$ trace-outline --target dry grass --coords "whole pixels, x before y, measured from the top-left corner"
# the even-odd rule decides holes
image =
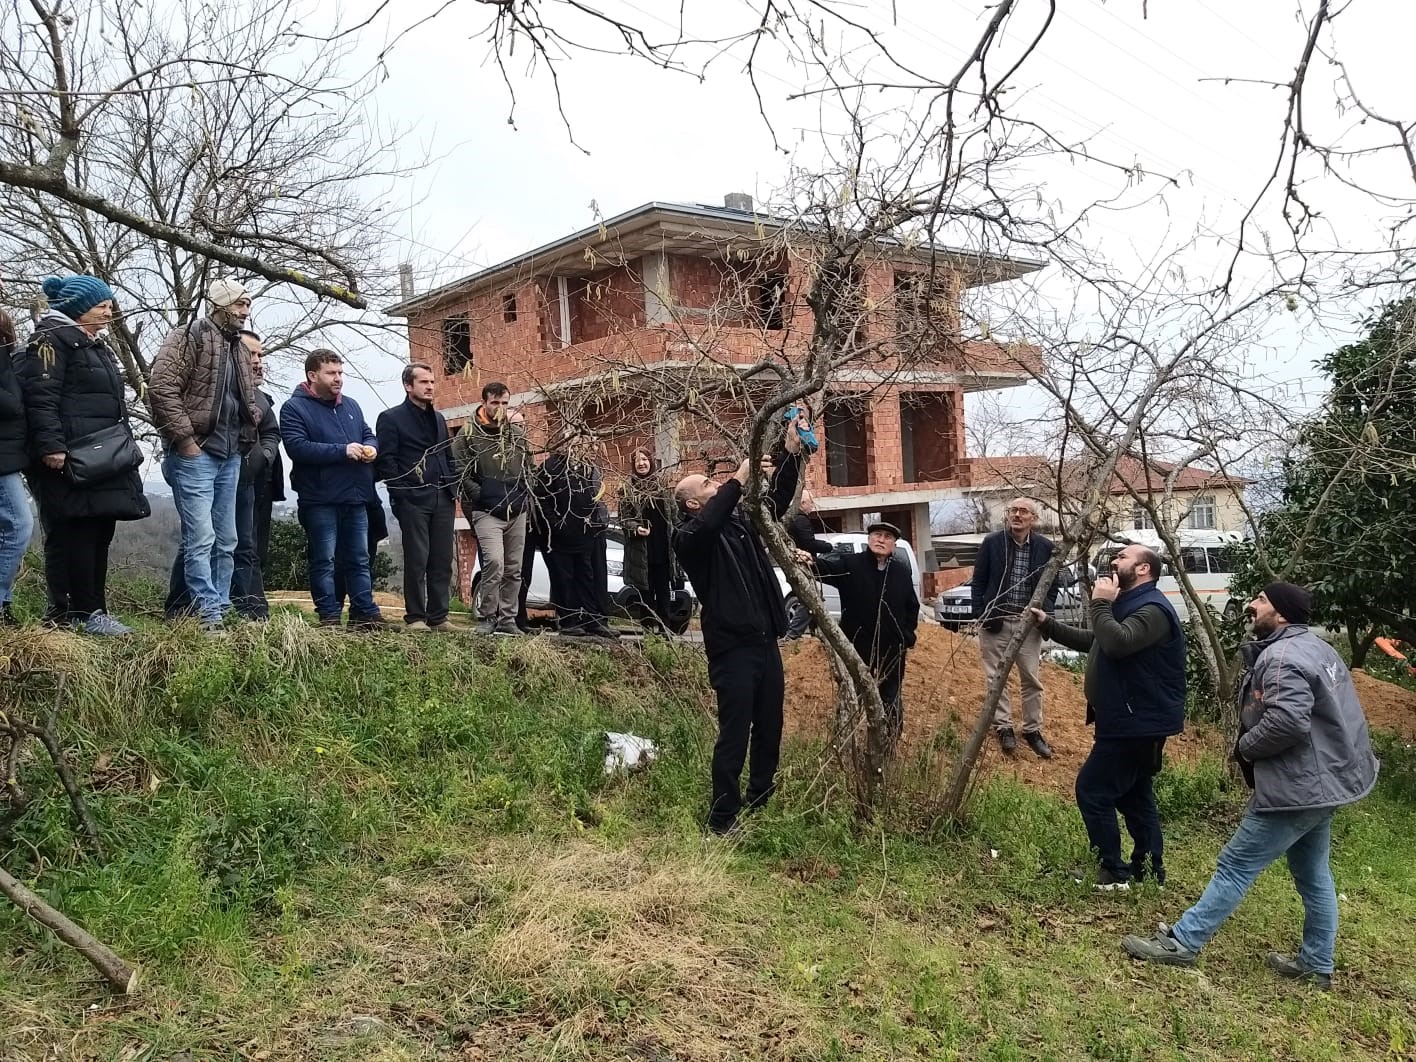
[[[354,1057],[374,1057],[370,1042],[389,1035],[406,1047],[470,1058],[594,1058],[613,1043],[615,1056],[695,1060],[819,1058],[821,1017],[763,976],[758,956],[741,944],[751,933],[752,896],[727,873],[719,850],[661,861],[638,849],[609,850],[581,839],[547,848],[508,838],[475,853],[443,857],[411,882],[395,876],[378,880],[340,940],[320,939],[303,932],[274,943],[322,973],[269,1048],[273,1058],[345,1057],[342,1030],[368,1016],[378,1023]]]

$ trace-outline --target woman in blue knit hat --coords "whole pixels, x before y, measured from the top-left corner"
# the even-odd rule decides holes
[[[113,319],[115,297],[110,287],[96,276],[78,275],[45,279],[42,286],[50,308],[40,320],[17,367],[24,398],[31,456],[30,485],[39,505],[41,525],[45,535],[45,562],[50,604],[47,618],[59,625],[102,636],[129,634],[132,630],[106,613],[106,584],[109,549],[117,520],[140,519],[151,513],[136,464],[102,476],[77,476],[74,468],[65,468],[75,447],[84,453],[105,430],[127,422],[124,382],[116,359],[99,335]]]

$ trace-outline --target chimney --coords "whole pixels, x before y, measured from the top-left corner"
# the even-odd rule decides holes
[[[724,200],[725,209],[746,213],[751,213],[755,209],[752,197],[745,193],[738,192],[725,195]]]
[[[412,299],[415,293],[414,286],[414,277],[412,264],[408,262],[400,263],[399,270],[400,291],[402,299],[407,300]]]

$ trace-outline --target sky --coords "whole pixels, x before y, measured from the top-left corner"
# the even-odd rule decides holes
[[[435,161],[398,187],[404,258],[414,266],[416,289],[427,290],[650,200],[721,203],[724,193],[742,191],[770,204],[796,166],[811,170],[821,158],[821,131],[839,129],[843,114],[818,100],[786,102],[812,76],[769,53],[760,68],[763,98],[781,147],[760,116],[738,55],[726,54],[701,81],[619,55],[578,54],[558,66],[570,132],[561,120],[544,68],[526,76],[524,47],[510,67],[517,96],[515,110],[484,41],[485,6],[463,1],[402,38],[388,51],[371,118],[398,128],[407,157],[435,156]],[[1305,33],[1294,0],[1148,0],[1089,0],[1064,3],[1040,50],[1029,59],[1008,104],[1066,140],[1086,139],[1098,156],[1175,178],[1129,182],[1113,170],[1057,160],[1026,174],[1069,211],[1090,200],[1119,194],[1125,208],[1096,216],[1082,232],[1087,243],[1137,270],[1171,252],[1192,277],[1210,276],[1225,263],[1237,221],[1273,167],[1287,93],[1272,87],[1221,79],[1288,80]],[[936,76],[957,68],[988,15],[982,0],[859,0],[840,8],[873,27],[908,65]],[[1356,0],[1336,24],[1335,37],[1367,104],[1381,112],[1409,118],[1408,42],[1416,37],[1416,4]],[[1274,317],[1250,351],[1236,352],[1248,372],[1287,383],[1297,404],[1316,396],[1315,358],[1349,336],[1365,307],[1358,299]],[[1308,187],[1323,212],[1324,240],[1337,250],[1379,243],[1383,212],[1369,199],[1322,178]],[[359,353],[359,375],[349,386],[372,420],[380,409],[402,400],[396,357]],[[354,65],[371,61],[396,33],[442,5],[441,0],[400,0],[364,32]],[[721,34],[753,17],[747,0],[687,1],[694,28]],[[679,5],[648,0],[605,0],[606,7],[667,38]],[[1410,197],[1413,177],[1380,158],[1362,165],[1362,178]],[[376,8],[376,0],[319,1],[311,16],[354,23]],[[1312,128],[1370,137],[1351,117],[1314,103],[1306,116]],[[1023,2],[1004,42],[1004,54],[1015,54],[1046,5]],[[1336,69],[1318,56],[1312,77],[1318,100],[1329,99]],[[566,17],[563,4],[543,4],[549,18]],[[1275,219],[1271,203],[1259,216],[1270,226]],[[277,376],[280,391],[295,381]]]

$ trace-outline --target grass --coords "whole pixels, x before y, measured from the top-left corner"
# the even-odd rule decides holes
[[[729,844],[700,832],[713,730],[702,660],[692,649],[651,641],[644,651],[557,649],[541,642],[337,635],[284,615],[213,642],[189,630],[149,629],[126,645],[24,631],[0,642],[11,692],[27,707],[51,703],[53,672],[66,672],[65,736],[95,790],[93,801],[114,859],[102,867],[81,858],[63,800],[47,797],[19,821],[4,864],[145,969],[146,991],[130,1002],[106,996],[85,964],[7,907],[0,910],[0,1059],[895,1059],[1344,1059],[1413,1057],[1416,1029],[1416,751],[1385,741],[1383,779],[1375,795],[1338,816],[1335,868],[1343,898],[1338,991],[1329,997],[1272,979],[1262,952],[1295,942],[1302,910],[1281,866],[1270,869],[1194,971],[1133,965],[1118,949],[1119,935],[1171,919],[1201,890],[1240,807],[1218,760],[1161,774],[1171,885],[1100,897],[1079,890],[1066,870],[1086,856],[1074,807],[1010,781],[982,786],[967,826],[932,838],[854,821],[811,747],[788,749],[779,799]],[[638,775],[603,777],[603,730],[648,734],[661,744],[660,760]],[[46,791],[52,783],[38,759],[22,766],[25,780]]]

